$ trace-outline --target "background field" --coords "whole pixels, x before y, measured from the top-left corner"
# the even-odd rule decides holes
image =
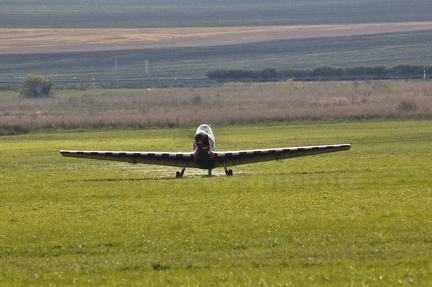
[[[222,176],[222,171],[216,170],[213,177],[201,176],[207,172],[187,169],[184,179],[174,180],[175,169],[149,166],[62,158],[57,151],[63,148],[153,150],[188,150],[195,128],[61,133],[42,133],[0,138],[0,187],[2,199],[0,229],[0,276],[4,285],[143,285],[147,286],[174,285],[205,286],[257,285],[270,286],[400,285],[429,286],[432,282],[431,248],[432,228],[431,191],[432,156],[430,145],[432,138],[430,121],[276,125],[272,126],[214,127],[220,150],[349,142],[354,145],[350,151],[333,154],[246,166],[235,168],[233,177]]]
[[[185,0],[177,1],[173,0],[151,1],[128,0],[120,2],[114,0],[94,1],[69,1],[65,0],[51,1],[45,0],[39,1],[22,0],[18,1],[1,1],[0,6],[0,27],[11,28],[104,28],[111,27],[120,28],[165,27],[209,27],[232,26],[263,26],[286,25],[374,23],[392,22],[431,21],[432,9],[429,0],[415,0],[408,2],[401,0],[383,0],[375,1],[371,0],[349,1],[338,0],[330,1],[301,0],[287,1],[272,0],[268,1],[253,0],[245,2],[198,0]]]
[[[144,61],[149,60],[150,78],[203,78],[209,70],[222,67],[235,68],[251,68],[260,69],[264,67],[287,68],[311,68],[323,65],[338,66],[360,66],[387,65],[391,66],[405,63],[414,64],[431,64],[432,56],[430,46],[432,39],[432,34],[429,30],[423,31],[346,37],[285,40],[247,44],[201,47],[167,48],[73,53],[14,55],[0,55],[0,72],[3,80],[12,79],[21,79],[30,74],[40,74],[50,76],[56,79],[66,79],[71,80],[75,77],[79,80],[86,80],[106,78],[115,79],[114,61],[118,60],[118,78],[146,78]]]
[[[428,30],[367,36],[326,37],[317,39],[290,40],[283,36],[264,43],[259,34],[255,35],[257,41],[253,42],[254,35],[250,36],[246,44],[238,43],[237,33],[231,35],[232,43],[221,41],[216,46],[210,41],[185,37],[179,31],[178,40],[168,48],[133,47],[134,50],[121,51],[125,46],[119,35],[117,42],[111,42],[100,48],[103,52],[68,53],[66,48],[60,53],[54,53],[48,48],[45,54],[0,54],[0,72],[2,81],[20,80],[30,73],[48,75],[58,79],[71,79],[75,77],[82,80],[109,78],[114,78],[114,60],[118,61],[118,78],[145,78],[144,61],[148,60],[150,64],[150,78],[203,78],[209,69],[222,67],[233,68],[308,68],[324,65],[338,66],[420,64],[431,64],[432,58],[430,47],[432,33]],[[161,1],[144,3],[130,0],[119,4],[114,1],[104,1],[102,8],[100,2],[78,1],[24,1],[0,3],[0,28],[43,28],[50,32],[54,28],[199,28],[208,27],[217,28],[226,27],[235,28],[298,25],[393,23],[431,21],[432,8],[428,0],[404,1],[364,1],[248,1],[247,4],[224,1]],[[97,38],[88,40],[89,44],[98,45]],[[17,45],[16,53],[22,53],[22,45]],[[57,43],[68,43],[53,36]],[[184,39],[191,39],[186,48]],[[18,32],[14,39],[21,38]],[[80,40],[85,40],[85,32]]]
[[[117,28],[79,29],[11,29],[7,28],[0,29],[0,37],[2,41],[0,48],[0,54],[46,54],[99,51],[148,49],[220,46],[258,43],[276,41],[303,39],[325,38],[372,35],[390,33],[414,32],[426,30],[432,30],[432,22],[401,22],[397,23],[384,23],[329,25],[275,26],[231,27],[171,28],[121,29]]]

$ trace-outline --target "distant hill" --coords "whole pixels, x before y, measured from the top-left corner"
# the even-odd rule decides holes
[[[156,1],[122,0],[87,1],[81,0],[58,0],[54,1],[44,0],[37,1],[31,0],[22,0],[18,1],[0,1],[0,28],[102,28],[106,27],[125,28],[182,27],[256,26],[325,24],[346,24],[392,22],[432,21],[432,6],[430,0],[353,0],[349,1],[343,0],[292,0],[288,1],[274,0],[254,0],[242,1],[220,0],[160,0]]]

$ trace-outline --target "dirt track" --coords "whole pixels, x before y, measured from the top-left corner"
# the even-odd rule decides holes
[[[351,36],[366,35],[397,32],[405,32],[432,29],[432,22],[410,22],[408,23],[389,23],[342,25],[281,26],[251,27],[185,28],[111,29],[0,29],[0,54],[27,54],[93,51],[121,50],[155,48],[212,46],[264,42],[268,41],[328,37]]]

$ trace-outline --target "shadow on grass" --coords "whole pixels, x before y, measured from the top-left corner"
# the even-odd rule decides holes
[[[173,176],[154,177],[138,178],[100,178],[80,179],[76,179],[64,180],[64,182],[74,183],[89,182],[133,182],[146,181],[169,180],[180,180],[184,179],[207,178],[212,178],[225,177],[229,177],[223,174],[211,175],[204,174],[206,175],[195,175],[185,176],[181,178],[176,178],[175,175]],[[236,174],[236,176],[247,175],[244,173],[238,173],[240,174]]]
[[[168,177],[142,178],[105,178],[85,179],[77,179],[65,180],[64,182],[80,183],[83,182],[123,182],[146,181],[165,180],[176,180],[175,176],[171,177],[166,176]]]

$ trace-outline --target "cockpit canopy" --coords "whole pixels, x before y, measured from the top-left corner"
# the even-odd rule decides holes
[[[203,131],[207,133],[208,134],[212,134],[212,131],[209,125],[203,124],[204,125],[200,125],[198,128],[196,133],[200,133],[198,132]]]
[[[216,145],[214,137],[212,130],[210,126],[206,124],[204,124],[199,126],[196,132],[194,142],[194,149],[197,148],[200,150],[210,150],[215,151],[216,149]]]

